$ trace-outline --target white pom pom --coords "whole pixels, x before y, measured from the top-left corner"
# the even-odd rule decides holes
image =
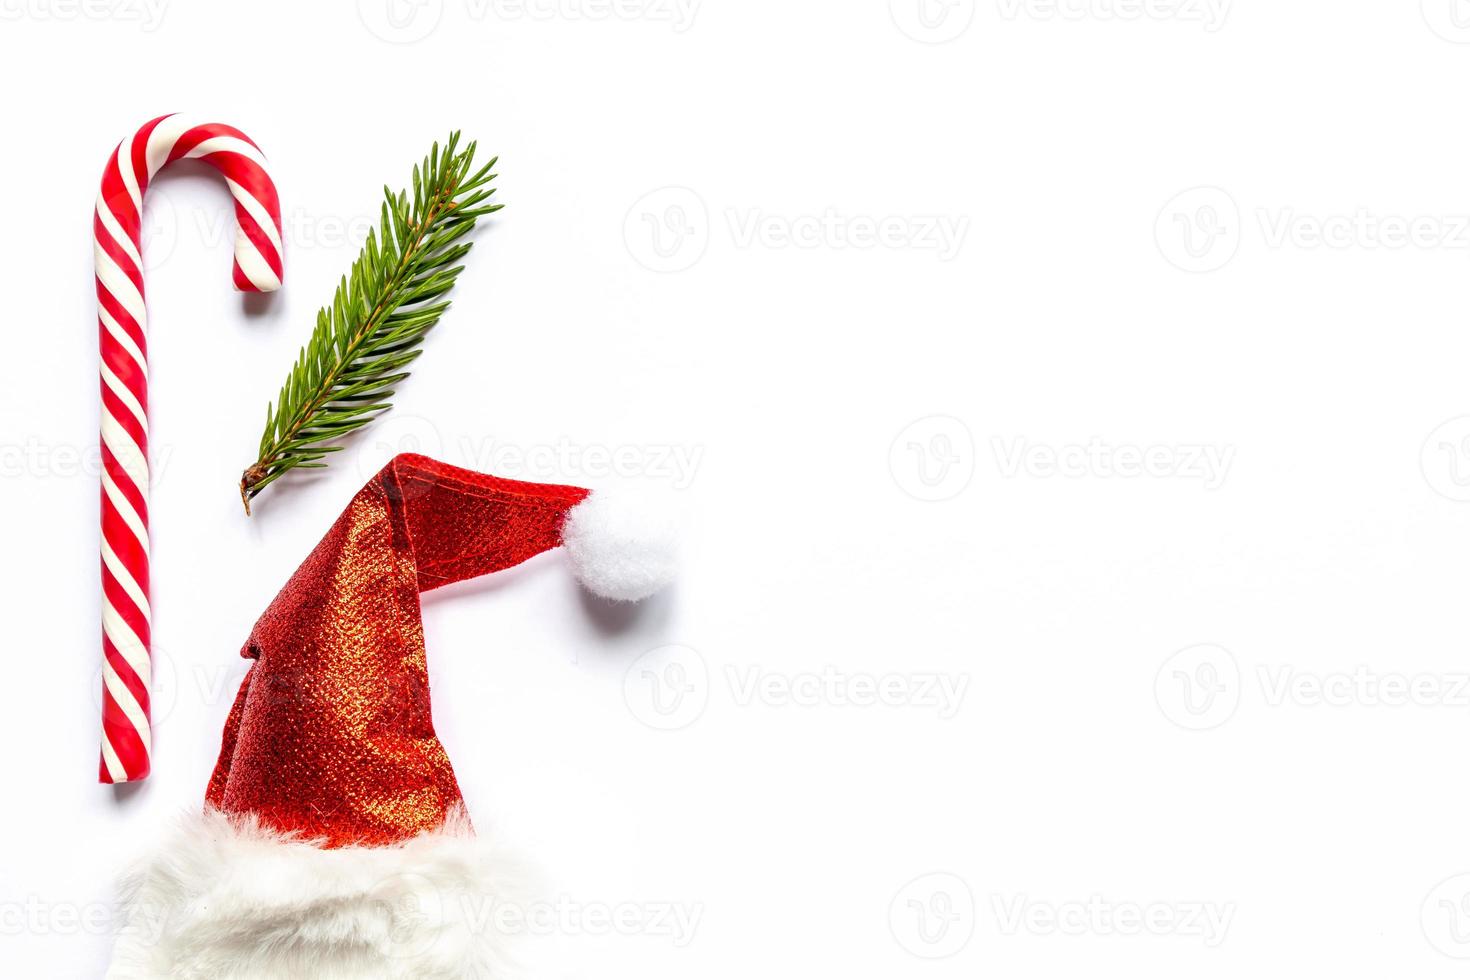
[[[677,561],[677,532],[666,511],[628,494],[599,491],[591,494],[568,512],[562,530],[562,537],[576,575],[583,585],[597,595],[613,600],[636,601],[649,597],[674,580]]]

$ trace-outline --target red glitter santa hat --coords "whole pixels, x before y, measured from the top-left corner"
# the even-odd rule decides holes
[[[177,843],[133,874],[110,978],[451,977],[496,975],[497,943],[468,912],[498,890],[499,865],[471,829],[452,767],[432,725],[419,593],[509,567],[563,544],[583,584],[606,597],[633,601],[651,594],[671,578],[673,547],[667,523],[617,507],[615,501],[579,488],[497,479],[413,455],[399,455],[360,491],[254,626],[241,654],[253,661],[230,712],[203,814],[188,823]]]

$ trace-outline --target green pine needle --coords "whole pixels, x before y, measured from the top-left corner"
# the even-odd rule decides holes
[[[385,191],[380,227],[370,233],[361,254],[338,286],[332,303],[319,312],[315,329],[285,381],[275,405],[269,405],[257,460],[243,474],[239,489],[248,515],[251,501],[262,489],[293,468],[321,468],[327,455],[342,448],[332,444],[390,408],[395,386],[410,375],[406,369],[420,354],[423,338],[451,304],[444,298],[454,284],[472,244],[465,239],[480,218],[501,208],[491,203],[494,160],[472,172],[475,143],[459,152],[459,132],[454,132],[442,150],[438,143],[413,173],[412,193]]]

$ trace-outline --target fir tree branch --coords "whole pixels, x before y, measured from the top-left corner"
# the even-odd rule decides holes
[[[475,143],[460,151],[457,131],[441,150],[439,143],[413,172],[412,193],[385,191],[380,227],[371,232],[350,273],[341,280],[331,304],[319,311],[314,331],[288,375],[275,405],[269,404],[257,460],[243,473],[239,489],[248,516],[251,498],[292,468],[320,468],[341,445],[330,445],[390,408],[395,385],[408,377],[407,367],[421,354],[421,341],[451,304],[443,298],[453,286],[472,243],[465,240],[479,218],[500,209],[501,205],[486,203],[493,193],[495,159],[472,173]]]

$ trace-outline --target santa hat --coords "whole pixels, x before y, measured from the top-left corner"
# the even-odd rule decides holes
[[[497,859],[473,833],[452,767],[432,725],[418,593],[515,565],[564,544],[578,577],[593,591],[610,598],[633,601],[655,592],[672,574],[672,539],[666,524],[617,509],[615,501],[579,488],[502,480],[413,455],[399,455],[359,492],[258,621],[241,653],[253,661],[230,711],[203,813],[188,822],[177,841],[131,876],[110,978],[437,978],[498,976],[497,944],[484,903],[501,889]]]

